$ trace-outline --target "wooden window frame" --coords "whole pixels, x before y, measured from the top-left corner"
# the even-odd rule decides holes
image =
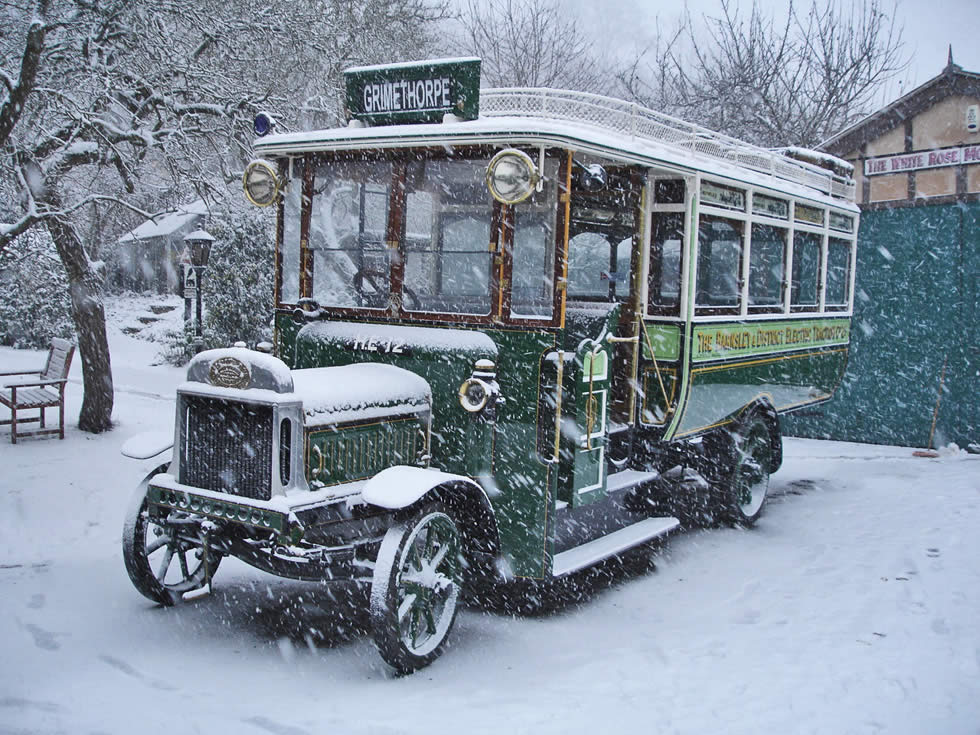
[[[558,166],[554,238],[552,314],[548,317],[515,316],[510,313],[513,269],[513,242],[515,205],[505,205],[493,200],[488,249],[492,254],[490,280],[490,311],[483,315],[411,310],[405,308],[402,290],[405,285],[406,176],[408,163],[417,159],[422,150],[429,160],[441,160],[490,158],[499,146],[461,145],[448,152],[444,146],[407,149],[388,149],[367,153],[360,151],[341,151],[305,154],[300,232],[301,245],[300,299],[311,298],[314,278],[313,253],[308,247],[315,171],[316,166],[331,160],[358,161],[391,161],[393,165],[385,237],[387,246],[398,251],[398,257],[391,258],[390,293],[398,295],[396,309],[326,306],[322,307],[326,313],[345,319],[382,318],[419,323],[444,325],[461,324],[508,326],[527,328],[551,328],[561,326],[564,320],[567,255],[565,250],[568,215],[568,181],[571,165],[571,152],[553,147],[546,150],[546,154],[558,160]],[[284,204],[280,201],[278,208],[276,255],[276,306],[284,311],[296,305],[281,302],[282,266],[281,250],[284,234]]]

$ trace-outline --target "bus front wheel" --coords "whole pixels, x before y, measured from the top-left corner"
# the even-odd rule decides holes
[[[123,531],[123,556],[126,569],[136,589],[147,598],[164,606],[170,606],[181,601],[184,593],[198,590],[206,586],[221,560],[220,554],[207,552],[202,536],[199,519],[173,510],[166,518],[153,516],[146,498],[149,480],[154,475],[167,469],[162,466],[145,478],[134,492],[126,518]]]
[[[428,505],[409,518],[395,523],[383,538],[373,573],[370,608],[374,642],[384,660],[400,674],[410,673],[426,666],[439,656],[453,626],[460,595],[463,565],[461,535],[457,523],[447,508],[438,503]]]

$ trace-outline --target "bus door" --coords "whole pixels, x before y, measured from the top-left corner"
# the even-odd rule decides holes
[[[636,272],[641,234],[637,227],[642,177],[630,167],[576,162],[570,209],[565,349],[575,353],[576,379],[572,394],[575,420],[574,465],[567,481],[573,506],[586,504],[604,498],[608,475],[628,463],[632,425],[631,406],[635,406],[636,332],[637,279],[632,275]],[[600,184],[588,179],[589,175],[599,176],[600,167],[604,181]]]
[[[678,406],[679,387],[682,362],[682,315],[684,307],[684,271],[687,265],[685,255],[691,205],[689,197],[693,181],[675,176],[654,176],[651,184],[648,259],[646,274],[647,284],[644,329],[641,333],[641,357],[637,380],[641,390],[638,408],[639,421],[647,437],[662,438]]]

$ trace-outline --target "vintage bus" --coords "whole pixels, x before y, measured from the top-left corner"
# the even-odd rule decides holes
[[[252,203],[273,208],[277,215],[275,343],[270,351],[237,347],[202,352],[192,360],[178,394],[172,459],[139,488],[125,523],[125,564],[138,591],[165,606],[208,584],[227,554],[282,577],[369,584],[372,633],[382,657],[399,672],[415,671],[438,656],[453,624],[463,587],[564,577],[688,525],[725,522],[749,526],[763,511],[770,478],[782,461],[779,414],[830,400],[843,375],[849,347],[858,216],[848,164],[802,150],[768,151],[626,102],[583,93],[540,89],[479,89],[479,59],[457,59],[348,70],[349,124],[343,128],[260,136],[243,183]]]

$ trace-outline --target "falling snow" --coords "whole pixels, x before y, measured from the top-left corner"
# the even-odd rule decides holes
[[[122,458],[119,447],[139,431],[169,429],[182,370],[152,365],[158,346],[123,334],[119,326],[133,318],[110,303],[110,338],[117,391],[114,431],[96,436],[70,428],[66,438],[0,442],[0,657],[0,732],[86,732],[139,733],[207,732],[276,733],[512,732],[743,733],[975,733],[980,717],[980,541],[980,458],[949,447],[935,459],[916,458],[903,448],[789,439],[766,514],[754,530],[718,529],[674,534],[665,545],[544,590],[510,590],[522,600],[544,600],[537,612],[516,613],[501,603],[468,603],[459,615],[449,649],[435,664],[415,676],[394,679],[375,653],[370,637],[367,590],[287,581],[258,572],[230,558],[223,564],[211,592],[175,609],[156,608],[132,589],[120,556],[120,531],[131,490],[152,465]],[[0,348],[2,369],[30,368],[44,354]],[[80,364],[75,363],[68,388],[69,417],[77,417],[81,399]]]

